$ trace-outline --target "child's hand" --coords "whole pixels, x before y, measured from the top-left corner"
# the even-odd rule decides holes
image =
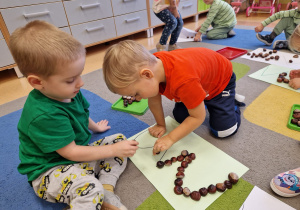
[[[197,33],[194,38],[194,41],[197,42],[201,42],[202,40],[202,33],[201,32],[197,32]]]
[[[114,156],[123,157],[131,157],[135,154],[138,147],[139,142],[138,142],[134,140],[124,140],[126,141],[121,141],[117,143],[113,144],[114,148]]]
[[[300,87],[300,76],[299,78],[295,78],[290,80],[289,82],[289,86],[293,88],[294,89],[299,89]]]
[[[200,30],[202,25],[201,25],[195,29],[195,32],[199,32],[199,30]]]
[[[170,148],[173,144],[173,142],[171,138],[169,138],[169,135],[167,135],[163,137],[158,139],[155,143],[153,149],[153,155],[155,155],[160,152],[164,151]]]
[[[103,132],[110,129],[111,127],[112,126],[108,126],[108,121],[106,120],[101,120],[101,121],[96,123],[97,127],[96,125],[94,132]]]
[[[300,70],[291,70],[289,74],[290,79],[299,78],[300,76]]]
[[[148,129],[151,136],[159,138],[164,135],[166,131],[166,127],[164,126],[158,125],[154,125],[156,126],[153,126]]]
[[[264,28],[264,27],[260,22],[260,25],[255,28],[255,32],[257,32],[257,33],[262,31]]]

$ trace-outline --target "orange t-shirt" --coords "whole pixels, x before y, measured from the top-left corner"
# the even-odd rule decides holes
[[[161,94],[167,97],[167,98],[176,102],[183,102],[188,109],[192,109],[198,106],[202,101],[211,99],[222,92],[228,84],[233,72],[231,62],[226,58],[220,54],[212,50],[205,48],[187,48],[183,49],[180,49],[169,52],[163,51],[154,53],[154,55],[162,61],[164,68],[166,79],[166,83],[160,84],[159,90]]]

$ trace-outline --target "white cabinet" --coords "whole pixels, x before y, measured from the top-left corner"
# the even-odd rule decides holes
[[[72,1],[64,1],[64,4],[69,22],[70,25],[73,25],[90,21],[97,20],[113,16],[111,4],[111,2],[107,0],[76,0]]]
[[[122,15],[128,13],[130,13],[142,10],[146,10],[146,1],[144,0],[112,0],[112,4],[114,16]]]
[[[7,45],[5,40],[4,39],[0,39],[0,50],[1,54],[0,59],[0,67],[7,66],[9,65],[14,64],[14,60]]]
[[[57,1],[61,1],[59,0],[1,0],[0,4],[0,8],[4,8],[13,7],[29,5],[45,3],[53,2]]]
[[[43,20],[49,22],[58,27],[63,27],[68,26],[68,24],[62,3],[63,2],[55,2],[53,3],[43,4],[12,8],[2,9],[0,10],[7,27],[8,30],[10,34],[17,28],[25,25],[29,22],[33,21],[34,20]]]

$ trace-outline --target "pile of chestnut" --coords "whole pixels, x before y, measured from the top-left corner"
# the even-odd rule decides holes
[[[293,112],[293,116],[292,114],[293,119],[291,119],[291,123],[299,126],[300,128],[300,110],[299,109],[295,109]]]
[[[277,50],[272,50],[268,52],[265,52],[268,50],[264,48],[262,53],[261,51],[259,54],[252,53],[252,54],[249,52],[246,54],[252,57],[251,58],[255,57],[258,58],[258,57],[265,58],[266,61],[269,61],[271,59],[279,60],[280,56],[279,58],[279,55],[273,56],[271,56],[273,53],[277,53]],[[269,56],[270,55],[270,58]]]
[[[138,100],[133,96],[122,96],[124,108],[125,107],[129,106],[128,105],[133,103],[134,101],[139,102],[139,100]]]
[[[194,153],[190,153],[186,150],[183,150],[180,155],[176,158],[177,157],[171,157],[173,158],[163,161],[158,161],[157,163],[157,167],[162,169],[165,165],[169,166],[178,161],[181,162],[181,166],[177,168],[176,179],[174,182],[175,186],[174,189],[174,193],[178,195],[182,195],[182,194],[187,197],[191,197],[192,200],[199,201],[201,197],[201,196],[205,197],[208,193],[213,194],[217,192],[215,191],[223,192],[227,189],[231,189],[233,184],[235,184],[238,182],[239,178],[237,174],[232,172],[228,174],[228,179],[230,180],[226,180],[222,183],[218,183],[215,185],[211,184],[206,189],[205,187],[201,188],[197,191],[192,191],[187,187],[182,187],[183,183],[183,179],[185,175],[184,172],[185,170],[192,161],[195,160],[196,156]]]
[[[277,82],[282,83],[280,82],[289,83],[289,79],[285,78],[286,75],[287,77],[287,73],[285,72],[283,72],[279,74],[277,80]]]

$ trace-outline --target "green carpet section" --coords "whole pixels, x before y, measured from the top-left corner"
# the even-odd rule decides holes
[[[232,189],[228,190],[225,191],[223,195],[219,197],[216,201],[209,206],[206,210],[221,210],[219,209],[226,210],[239,210],[242,205],[252,190],[254,186],[241,178],[240,178],[238,183],[235,185],[233,185]]]
[[[240,178],[238,184],[234,185],[232,189],[228,190],[225,191],[216,201],[209,206],[206,210],[238,210],[242,205],[252,190],[254,186],[241,178]],[[147,210],[151,209],[160,210],[174,210],[174,209],[157,190],[152,195],[147,198],[136,210]],[[205,197],[201,198],[205,200]]]
[[[241,78],[246,75],[246,74],[250,69],[251,68],[247,65],[239,63],[233,62],[232,63],[233,67],[233,71],[236,75],[236,81],[237,81]]]

